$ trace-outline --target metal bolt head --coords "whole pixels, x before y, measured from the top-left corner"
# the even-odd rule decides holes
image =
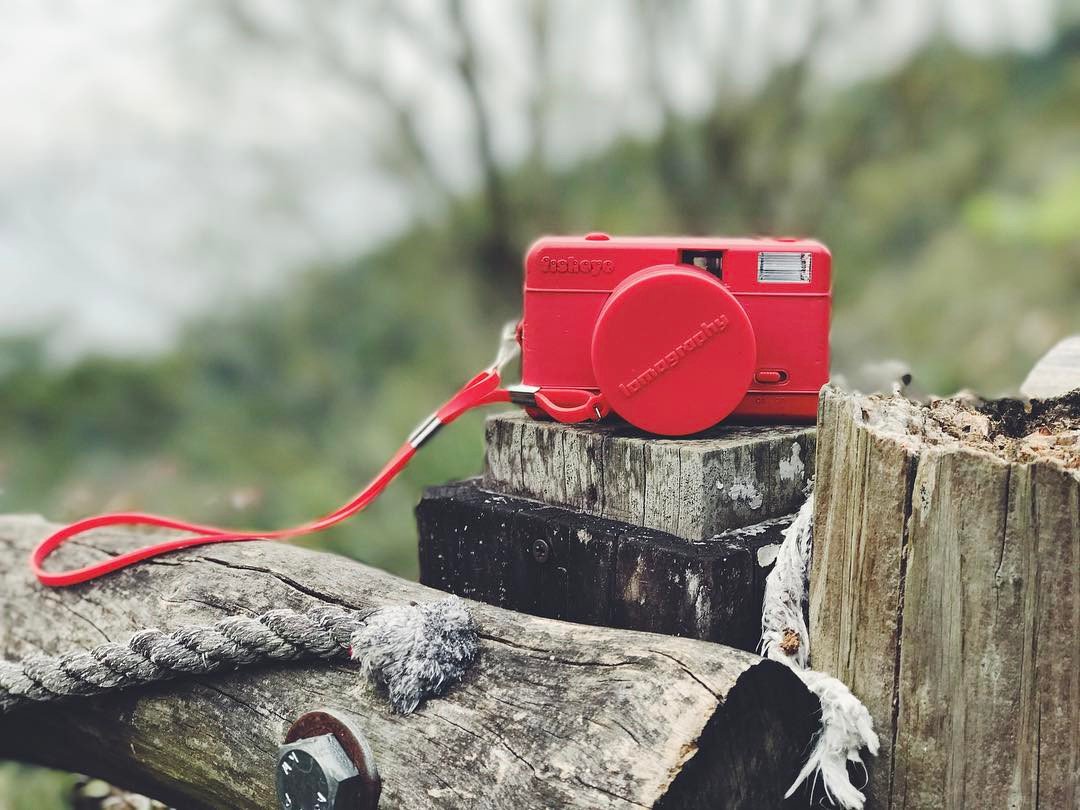
[[[551,554],[551,547],[549,541],[542,539],[537,539],[532,542],[531,547],[531,552],[533,557],[537,562],[542,564],[547,562],[550,558]]]
[[[325,735],[282,746],[279,750],[276,778],[279,802],[282,810],[344,810],[348,805],[342,801],[348,792],[349,783],[359,779],[359,774],[340,745],[332,735]]]
[[[374,810],[378,805],[381,783],[370,748],[355,724],[338,714],[325,711],[304,714],[291,728],[278,752],[276,782],[279,805],[282,810]]]

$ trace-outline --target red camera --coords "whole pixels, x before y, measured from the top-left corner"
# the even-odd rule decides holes
[[[522,351],[522,385],[516,388],[520,397],[543,397],[547,403],[589,401],[592,418],[611,410],[636,427],[655,434],[682,435],[699,432],[729,417],[774,421],[813,421],[820,388],[829,379],[830,255],[825,245],[813,240],[774,238],[625,238],[596,233],[581,237],[543,237],[532,246],[525,259],[524,310],[519,335]],[[580,408],[567,408],[565,422],[587,418]],[[561,419],[558,408],[544,408]]]

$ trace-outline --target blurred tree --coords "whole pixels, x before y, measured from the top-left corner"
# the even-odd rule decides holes
[[[446,21],[440,28],[414,13],[408,4],[379,0],[295,0],[293,14],[278,20],[254,0],[225,0],[220,9],[232,32],[250,45],[308,58],[355,93],[361,102],[374,105],[389,122],[383,147],[389,169],[413,180],[418,209],[432,216],[443,213],[454,193],[431,153],[431,135],[422,130],[417,102],[388,82],[380,40],[395,35],[407,38],[432,61],[435,72],[455,78],[463,95],[471,134],[471,154],[480,174],[480,215],[461,222],[469,228],[462,234],[480,267],[501,293],[506,291],[511,268],[518,267],[520,248],[513,201],[506,190],[505,167],[497,158],[493,144],[494,116],[483,90],[478,48],[466,5],[460,0],[441,0],[436,18]],[[546,4],[536,2],[531,18],[537,38],[537,58],[544,45]],[[536,115],[542,115],[543,89],[537,89]],[[362,33],[348,21],[364,20]]]
[[[214,4],[233,34],[251,46],[267,49],[280,56],[288,54],[302,56],[320,67],[327,76],[343,84],[363,102],[372,104],[386,117],[387,131],[382,147],[389,169],[414,181],[418,203],[428,200],[429,205],[418,205],[418,213],[441,211],[453,194],[431,155],[418,118],[418,111],[405,96],[395,94],[381,73],[379,39],[390,25],[404,23],[407,29],[412,27],[392,3],[379,0],[315,0],[292,3],[294,13],[283,20],[266,13],[266,8],[251,0],[225,0]],[[356,20],[363,20],[366,40],[357,41]],[[355,25],[342,24],[351,19]]]

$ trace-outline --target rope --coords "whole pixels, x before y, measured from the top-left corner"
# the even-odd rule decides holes
[[[808,665],[810,649],[809,632],[803,615],[808,599],[808,582],[812,542],[813,494],[810,494],[791,525],[784,532],[784,539],[778,551],[773,569],[766,579],[762,616],[762,630],[759,649],[763,656],[803,669]]]
[[[438,694],[460,679],[476,654],[477,636],[471,618],[460,599],[452,597],[431,603],[381,608],[366,616],[338,606],[321,605],[304,612],[278,608],[254,617],[232,616],[209,626],[186,626],[167,633],[153,628],[138,632],[125,644],[111,643],[58,656],[34,655],[17,662],[0,662],[0,714],[35,703],[94,695],[191,675],[202,675],[258,663],[350,657],[359,661],[361,673],[383,690],[396,711],[409,714],[426,697]]]
[[[785,795],[789,799],[803,783],[812,777],[811,794],[819,776],[827,799],[847,810],[862,810],[866,797],[852,782],[847,767],[849,762],[864,767],[861,752],[865,749],[872,757],[878,754],[879,742],[868,710],[840,680],[825,673],[809,669],[810,639],[803,612],[808,600],[812,543],[814,497],[812,491],[794,521],[785,531],[773,571],[767,576],[762,616],[762,633],[759,647],[764,657],[786,664],[819,700],[821,705],[820,724],[807,760]]]

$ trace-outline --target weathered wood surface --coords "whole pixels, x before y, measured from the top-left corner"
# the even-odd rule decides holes
[[[760,634],[764,582],[791,517],[778,518],[753,527],[730,530],[707,540],[693,542],[659,531],[486,490],[475,480],[428,489],[416,510],[419,538],[421,582],[432,587],[529,614],[605,626],[650,631],[720,642],[749,651],[755,651]]]
[[[925,407],[897,397],[862,397],[826,387],[820,405],[810,612],[813,666],[842,678],[870,709],[883,743],[881,755],[871,764],[868,808],[1080,807],[1080,392],[1053,404],[1004,401],[939,400]]]
[[[796,512],[805,498],[806,484],[814,465],[814,426],[720,426],[690,438],[661,438],[649,436],[621,423],[570,425],[534,420],[519,412],[491,416],[487,421],[484,485],[489,490],[532,498],[542,502],[661,531],[690,540],[703,540],[732,528],[750,525]]]
[[[185,808],[274,808],[273,777],[276,749],[292,719],[324,705],[353,714],[364,728],[383,779],[382,808],[774,808],[802,762],[814,723],[818,705],[788,669],[727,647],[679,638],[556,622],[471,603],[482,637],[481,654],[461,685],[406,717],[391,715],[381,697],[362,686],[355,668],[344,662],[271,666],[21,711],[0,718],[0,756],[87,772]],[[439,598],[442,594],[344,559],[282,544],[246,543],[178,553],[73,589],[45,590],[34,581],[24,565],[30,546],[53,528],[38,517],[0,518],[0,655],[11,660],[39,652],[56,654],[127,637],[148,625],[166,629],[279,607],[303,609],[324,601],[367,612],[382,605]],[[138,535],[113,533],[71,543],[57,563],[83,564],[139,542]],[[806,806],[805,794],[790,805]]]
[[[1080,389],[1080,335],[1074,335],[1061,341],[1039,360],[1025,379],[1020,388],[1021,394],[1029,398],[1046,398],[1060,396],[1076,389]]]

